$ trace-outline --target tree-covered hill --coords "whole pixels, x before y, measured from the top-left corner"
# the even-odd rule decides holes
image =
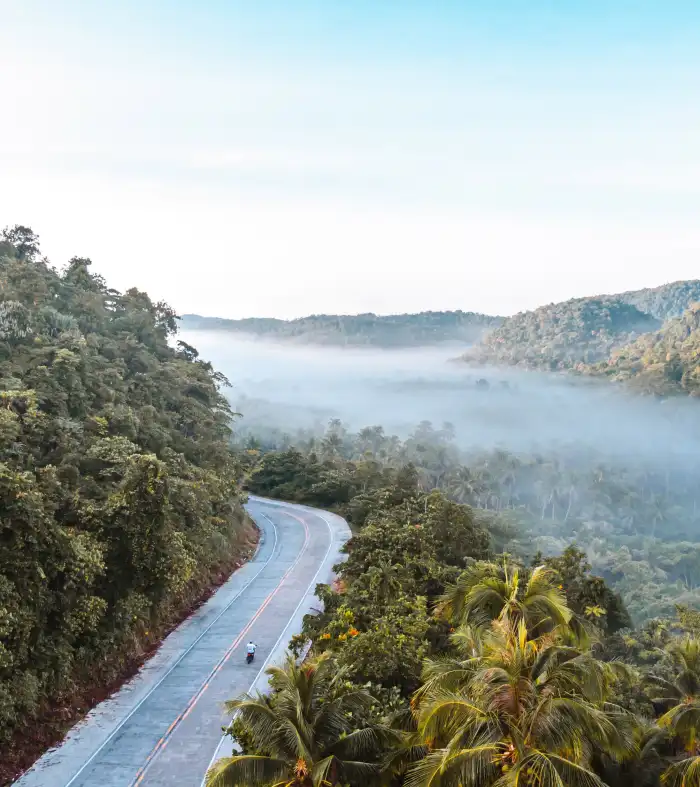
[[[666,322],[660,330],[642,335],[635,341],[615,351],[609,359],[594,366],[589,372],[609,377],[615,380],[628,381],[636,387],[645,391],[663,395],[678,393],[700,396],[700,303],[695,303],[679,317]]]
[[[606,357],[612,349],[625,343],[635,334],[655,330],[663,320],[680,316],[690,304],[700,299],[700,280],[689,280],[618,294],[582,298],[545,306],[507,318],[491,316],[473,312],[453,311],[381,316],[373,314],[347,315],[313,315],[292,320],[269,318],[251,318],[236,320],[188,314],[182,317],[182,329],[226,332],[259,338],[313,345],[399,347],[434,345],[448,342],[481,343],[468,358],[487,362],[538,368],[568,368],[580,362],[590,363]]]
[[[481,364],[513,365],[535,369],[559,370],[573,368],[582,363],[594,363],[607,357],[612,350],[627,343],[638,335],[658,328],[660,323],[657,319],[622,301],[604,298],[582,298],[540,307],[533,311],[523,312],[507,319],[464,355],[464,360]]]
[[[183,315],[182,326],[185,330],[222,331],[274,340],[318,345],[347,346],[403,347],[429,345],[450,342],[470,343],[475,341],[487,330],[500,324],[501,318],[471,312],[453,311],[381,316],[373,314],[349,315],[314,315],[289,321],[269,318],[254,318],[235,320],[188,315]]]
[[[683,280],[656,287],[621,293],[615,297],[662,321],[678,317],[693,303],[700,301],[700,280]]]
[[[506,318],[499,326],[484,335],[480,341],[464,355],[464,360],[473,363],[518,366],[529,369],[564,370],[598,363],[606,359],[619,348],[636,341],[641,334],[652,333],[660,328],[665,320],[680,317],[689,306],[700,298],[700,279],[675,282],[657,287],[608,295],[580,298],[544,306]]]
[[[177,322],[172,310],[134,289],[120,294],[91,272],[89,259],[73,258],[60,274],[41,257],[36,236],[27,227],[5,230],[0,247],[0,742],[5,770],[37,740],[26,740],[40,716],[43,726],[35,735],[47,743],[90,693],[116,679],[249,550],[252,532],[244,517],[237,482],[238,470],[229,449],[231,411],[219,388],[224,380],[187,345],[170,346]],[[55,707],[61,707],[62,720],[56,722]]]

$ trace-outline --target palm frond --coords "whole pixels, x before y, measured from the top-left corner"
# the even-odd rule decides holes
[[[379,764],[368,763],[361,761],[343,760],[340,764],[339,774],[340,776],[340,783],[344,784],[361,785],[370,784],[380,779],[381,775],[381,770]]]
[[[494,757],[500,750],[497,744],[485,744],[456,751],[445,749],[433,751],[409,769],[404,780],[405,787],[455,787],[459,785],[466,787],[479,787],[490,782],[496,772]]]
[[[443,740],[451,738],[457,730],[466,730],[489,720],[489,714],[476,704],[466,695],[444,693],[436,696],[425,708],[421,709],[418,720],[419,730],[426,740]]]
[[[243,755],[234,757],[219,759],[207,772],[205,781],[206,787],[266,787],[285,778],[289,772],[287,762],[262,756]]]
[[[264,697],[260,696],[256,698],[244,698],[227,703],[227,709],[231,712],[237,712],[239,718],[246,728],[252,739],[256,748],[271,751],[274,756],[283,758],[295,756],[296,748],[293,744],[291,750],[285,742],[289,740],[288,736],[281,733],[282,724],[284,717],[279,714],[276,708],[272,707]]]
[[[415,734],[405,734],[397,745],[390,747],[384,756],[381,761],[381,770],[387,777],[400,776],[406,772],[409,767],[425,758],[430,751],[429,747],[424,744],[419,736]]]
[[[569,787],[607,787],[603,781],[591,770],[566,758],[555,754],[538,752],[539,758],[535,760],[541,762],[544,769],[557,774],[559,780],[555,779],[550,783]],[[542,787],[546,787],[546,782],[542,781]]]
[[[374,726],[356,730],[338,739],[326,750],[328,754],[332,754],[341,759],[353,760],[358,758],[369,759],[375,758],[385,749],[400,745],[402,737],[401,733],[388,727]]]
[[[662,775],[662,784],[672,787],[700,787],[700,757],[696,756],[685,759],[670,766]]]

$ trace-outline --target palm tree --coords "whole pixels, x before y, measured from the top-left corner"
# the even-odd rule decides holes
[[[471,500],[475,497],[477,485],[470,469],[460,465],[453,473],[450,479],[447,487],[450,495],[452,496],[460,503]]]
[[[574,648],[564,645],[555,631],[531,639],[524,620],[503,619],[493,622],[483,638],[482,651],[464,671],[464,684],[456,686],[435,681],[431,690],[421,697],[415,709],[418,732],[428,750],[425,758],[408,769],[405,787],[507,787],[564,787],[570,785],[603,785],[590,766],[594,752],[604,751],[618,760],[634,752],[632,717],[606,701],[614,677],[613,668]]]
[[[463,626],[453,633],[451,637],[452,643],[459,655],[455,657],[451,656],[429,659],[424,662],[421,687],[417,690],[412,701],[412,707],[417,707],[423,700],[436,692],[455,691],[466,686],[471,678],[483,655],[483,641],[479,632],[468,626]]]
[[[464,571],[455,584],[447,589],[438,605],[438,612],[458,625],[466,625],[481,628],[498,619],[510,620],[517,624],[521,621],[532,631],[537,633],[559,626],[570,626],[574,615],[567,606],[563,588],[557,584],[555,573],[544,565],[527,571],[504,561],[502,565],[484,562],[475,563]]]
[[[237,716],[252,744],[253,752],[221,759],[213,765],[206,777],[206,787],[333,787],[337,785],[364,785],[379,778],[380,768],[377,763],[383,744],[393,737],[388,730],[378,726],[359,726],[352,718],[367,711],[375,701],[366,691],[358,689],[340,691],[345,678],[325,654],[314,662],[298,665],[290,654],[284,666],[268,668],[273,695],[244,696],[227,704],[227,710]]]
[[[651,698],[655,705],[665,707],[666,711],[658,720],[659,727],[666,730],[682,745],[684,753],[688,756],[671,765],[663,774],[662,779],[664,783],[681,787],[700,787],[700,640],[689,637],[683,641],[669,648],[668,652],[675,671],[673,681],[654,675],[650,676],[650,680],[663,691],[662,696]]]
[[[341,456],[341,452],[344,444],[342,436],[336,433],[332,432],[321,440],[321,448],[324,458],[328,458],[333,459]]]

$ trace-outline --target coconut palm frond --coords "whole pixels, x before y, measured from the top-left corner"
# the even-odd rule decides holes
[[[285,781],[288,774],[288,767],[285,761],[262,756],[252,756],[244,755],[219,759],[208,771],[205,783],[207,787],[261,787]]]
[[[662,784],[666,787],[700,787],[700,757],[694,756],[680,761],[674,764],[665,771],[662,775]]]

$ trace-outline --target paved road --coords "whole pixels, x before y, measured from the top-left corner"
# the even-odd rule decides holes
[[[98,706],[69,733],[62,745],[48,752],[16,783],[17,787],[186,787],[198,787],[213,758],[227,753],[220,729],[226,721],[221,703],[244,692],[267,685],[264,667],[283,658],[289,638],[300,630],[302,618],[314,604],[315,584],[329,581],[342,544],[350,535],[345,522],[338,516],[305,507],[252,498],[247,508],[262,530],[261,544],[255,557],[234,574],[208,602],[165,640],[158,652],[135,677],[115,695]],[[259,646],[252,665],[245,664],[245,645],[250,638]]]

